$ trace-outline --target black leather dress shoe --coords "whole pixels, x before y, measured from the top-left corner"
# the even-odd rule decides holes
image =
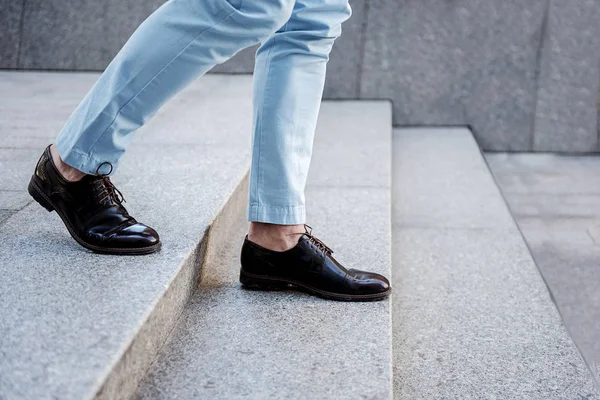
[[[87,175],[78,182],[70,182],[65,180],[56,167],[53,160],[48,146],[38,162],[35,172],[30,181],[28,191],[33,198],[50,212],[55,210],[63,221],[72,237],[82,246],[98,253],[137,255],[153,253],[159,250],[161,245],[157,232],[151,228],[138,222],[128,214],[122,204],[123,196],[114,186],[107,175]]]
[[[389,282],[384,276],[374,273],[345,268],[332,257],[333,251],[311,234],[312,230],[307,225],[306,233],[302,234],[297,245],[291,249],[282,252],[272,251],[262,247],[250,241],[247,236],[242,247],[240,281],[245,287],[264,290],[274,290],[294,287],[322,297],[328,299],[346,301],[370,301],[386,299],[392,291]]]

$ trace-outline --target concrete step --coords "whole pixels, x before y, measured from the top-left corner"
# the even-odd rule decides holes
[[[190,399],[194,398],[227,399],[247,398],[252,399],[391,399],[391,327],[389,302],[361,303],[346,303],[327,301],[296,292],[259,292],[240,289],[239,281],[239,251],[244,222],[239,220],[237,239],[207,266],[207,274],[183,315],[180,322],[141,385],[135,399]],[[314,222],[316,234],[334,249],[340,261],[350,266],[376,271],[389,276],[391,252],[390,199],[391,181],[391,110],[388,102],[323,102],[307,192],[309,223]]]
[[[394,291],[393,296],[394,398],[399,399],[449,399],[502,398],[551,399],[600,398],[594,379],[568,334],[546,286],[470,132],[466,129],[398,129],[394,131],[393,228]]]
[[[161,347],[196,287],[203,268],[227,237],[233,222],[243,218],[245,203],[245,181],[250,161],[251,76],[209,76],[193,85],[170,103],[140,132],[126,155],[114,180],[124,194],[131,214],[159,231],[164,245],[161,253],[140,257],[94,255],[80,247],[71,239],[56,213],[49,213],[26,197],[17,199],[22,203],[0,224],[0,297],[5,306],[0,309],[0,399],[124,399],[130,397]],[[51,141],[77,103],[97,78],[96,74],[0,72],[0,93],[12,93],[0,98],[0,159],[3,168],[0,177],[0,191],[24,193],[37,159],[46,145]]]

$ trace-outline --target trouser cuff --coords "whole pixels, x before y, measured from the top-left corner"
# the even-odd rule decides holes
[[[283,225],[291,225],[304,224],[306,219],[305,206],[288,206],[290,207],[272,206],[252,204],[248,206],[247,213],[248,221],[255,222],[259,222]]]

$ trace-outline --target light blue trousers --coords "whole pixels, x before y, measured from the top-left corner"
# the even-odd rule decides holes
[[[68,164],[86,173],[95,173],[98,166],[107,160],[116,169],[119,160],[136,130],[149,120],[162,105],[191,81],[204,74],[216,64],[224,62],[240,50],[257,43],[262,43],[256,55],[253,90],[253,148],[247,216],[250,221],[284,224],[300,224],[305,222],[305,204],[304,191],[312,150],[313,138],[323,90],[327,62],[333,42],[341,33],[341,24],[352,14],[347,0],[170,0],[157,10],[139,27],[105,71],[72,115],[58,136],[56,143],[61,158]]]

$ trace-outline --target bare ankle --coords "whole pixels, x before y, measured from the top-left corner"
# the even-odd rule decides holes
[[[251,222],[249,230],[248,239],[254,243],[273,251],[285,251],[292,248],[297,244],[300,237],[300,234],[305,232],[304,225],[281,225],[256,222]]]
[[[55,165],[62,176],[62,177],[68,181],[73,182],[81,180],[86,174],[63,162],[60,156],[56,145],[52,144],[50,148],[51,155]]]

